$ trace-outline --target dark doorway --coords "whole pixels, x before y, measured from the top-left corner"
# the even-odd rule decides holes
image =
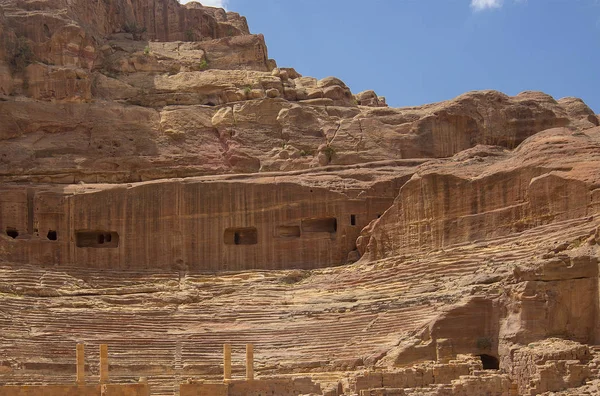
[[[111,231],[101,231],[84,230],[75,232],[76,246],[79,247],[102,248],[117,248],[119,245],[119,236],[117,232]]]
[[[14,228],[10,227],[7,227],[6,232],[6,234],[10,237],[14,239],[16,239],[19,235],[18,231]]]
[[[56,241],[57,239],[57,231],[53,230],[49,230],[47,234],[47,239],[49,240]]]
[[[490,355],[484,354],[483,354],[478,356],[481,358],[481,359],[484,371],[485,370],[498,370],[499,368],[499,360],[495,357]]]
[[[224,235],[224,240],[225,244],[230,245],[253,245],[258,243],[258,235],[256,227],[245,227],[243,228],[229,228],[225,230]]]

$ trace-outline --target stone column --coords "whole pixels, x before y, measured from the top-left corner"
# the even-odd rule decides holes
[[[108,349],[107,344],[101,344],[100,347],[100,383],[107,383],[109,379],[108,366]]]
[[[436,354],[437,362],[443,364],[447,364],[450,360],[455,358],[455,355],[452,342],[450,339],[436,339]]]
[[[79,386],[85,384],[85,363],[84,348],[84,344],[80,343],[76,345],[76,382]]]
[[[253,361],[253,357],[254,353],[253,344],[246,344],[246,379],[249,380],[253,380],[254,378]]]
[[[224,381],[228,381],[231,380],[231,345],[229,344],[224,344],[223,348],[224,358],[223,356],[224,370]]]

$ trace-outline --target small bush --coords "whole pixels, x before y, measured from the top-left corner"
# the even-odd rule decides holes
[[[185,36],[187,41],[194,41],[195,35],[194,37],[194,33],[191,29],[187,29],[185,32]]]
[[[331,161],[335,153],[335,152],[334,148],[328,145],[321,151],[327,156],[327,157],[329,161]]]
[[[198,66],[200,70],[204,70],[208,69],[209,65],[206,59],[203,59],[199,64]]]
[[[243,90],[245,95],[247,95],[247,96],[251,93],[252,89],[251,86],[245,86]]]
[[[149,55],[150,53],[150,47],[148,46],[147,45],[144,49],[144,53],[145,55]]]

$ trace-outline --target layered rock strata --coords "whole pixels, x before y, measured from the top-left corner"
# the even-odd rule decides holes
[[[268,56],[264,36],[250,33],[245,17],[224,10],[171,0],[104,1],[0,0],[0,384],[65,384],[74,382],[74,343],[109,344],[111,378],[120,383],[147,377],[153,396],[217,391],[222,394],[311,393],[326,395],[476,395],[599,394],[598,276],[600,133],[599,117],[581,100],[528,91],[511,97],[495,91],[470,92],[445,102],[394,109],[372,90],[354,94],[344,82],[333,77],[318,80],[278,66]],[[243,344],[255,344],[256,381],[244,381]],[[222,377],[222,347],[233,343],[233,383],[216,384]],[[99,366],[88,364],[92,382],[99,379]]]

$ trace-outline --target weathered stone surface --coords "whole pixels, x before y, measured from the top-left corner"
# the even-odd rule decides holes
[[[23,383],[50,384],[45,393],[88,392],[72,385],[75,379],[73,343],[107,344],[111,355],[109,379],[148,382],[152,394],[258,395],[271,394],[470,396],[598,393],[600,350],[588,346],[600,340],[598,277],[600,226],[600,118],[576,97],[557,100],[541,92],[527,92],[511,97],[495,91],[470,92],[441,103],[394,109],[372,90],[353,94],[344,82],[332,76],[318,80],[269,60],[264,36],[251,34],[244,16],[192,2],[182,5],[173,0],[92,1],[86,0],[0,0],[0,379],[1,392],[42,392]],[[222,379],[222,344],[233,344],[232,381],[225,383],[202,382]],[[255,380],[244,381],[243,344],[255,344]],[[116,384],[90,385],[91,394],[120,395]],[[106,360],[102,369],[88,359],[85,371],[106,383]],[[149,389],[143,382],[124,395]]]
[[[387,198],[375,190],[383,186],[382,179],[377,185],[322,175],[322,182],[329,184],[344,180],[344,185],[338,192],[320,187],[315,174],[306,179],[298,174],[295,180],[285,177],[216,179],[212,178],[164,181],[159,183],[97,187],[74,186],[70,189],[53,189],[31,186],[27,194],[18,196],[21,189],[16,187],[1,191],[12,198],[0,204],[0,229],[14,229],[20,234],[16,240],[8,238],[0,241],[6,261],[46,264],[77,265],[84,263],[87,267],[104,268],[154,268],[158,263],[166,268],[185,268],[196,271],[296,268],[312,268],[345,263],[349,252],[355,250],[355,242],[361,228],[390,204],[401,180],[394,177],[387,180]],[[98,234],[102,241],[80,242],[85,232]],[[54,231],[55,243],[48,244],[47,232]],[[104,235],[112,234],[112,242],[104,244]],[[38,249],[44,249],[48,255],[37,256]],[[97,207],[94,214],[89,213],[89,207]],[[15,204],[23,209],[15,210]]]
[[[586,364],[591,359],[591,355],[586,345],[582,345],[575,342],[558,339],[550,339],[514,349],[511,354],[512,360],[508,368],[513,376],[518,379],[517,383],[520,394],[539,394],[551,391],[559,391],[570,388],[576,388],[584,384],[591,374]]]
[[[552,129],[535,135],[521,144],[516,150],[510,152],[477,148],[459,154],[454,160],[422,165],[408,182],[403,186],[395,203],[378,222],[372,235],[366,229],[358,245],[361,252],[367,251],[372,259],[424,249],[440,249],[457,244],[495,237],[501,237],[546,223],[558,220],[566,220],[594,214],[598,207],[597,197],[594,191],[598,181],[596,169],[600,166],[598,154],[600,147],[600,128],[587,129],[585,133],[573,132],[568,129]]]

